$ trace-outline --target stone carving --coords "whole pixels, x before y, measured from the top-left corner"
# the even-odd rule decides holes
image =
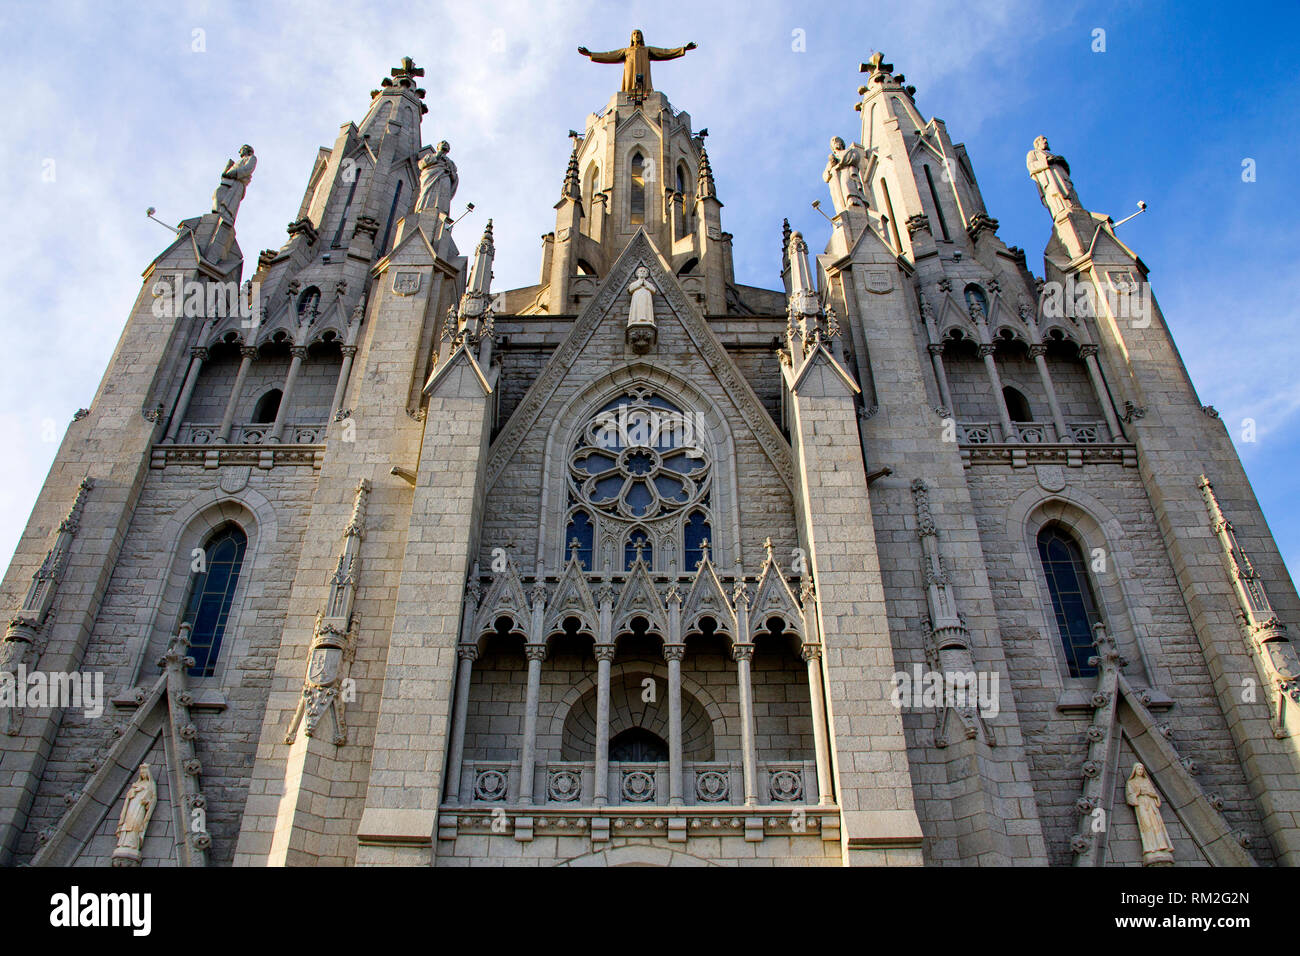
[[[491,802],[502,801],[506,799],[508,787],[508,775],[506,770],[493,768],[478,771],[475,776],[474,789],[475,799]]]
[[[769,799],[778,802],[794,802],[802,800],[804,792],[802,774],[799,770],[782,769],[771,772],[769,780]]]
[[[1064,158],[1050,152],[1047,138],[1039,135],[1034,142],[1034,148],[1028,152],[1026,159],[1027,168],[1039,189],[1040,199],[1055,219],[1072,209],[1082,208],[1072,183],[1068,164]]]
[[[450,214],[451,201],[457,191],[459,180],[456,165],[448,156],[450,146],[446,140],[439,142],[436,150],[427,147],[421,152],[418,165],[420,176],[418,196],[414,208],[414,212],[432,211],[438,213],[444,218]]]
[[[157,791],[148,763],[141,763],[137,777],[126,792],[116,831],[117,846],[113,853],[113,866],[138,866],[141,859],[141,849],[157,800]]]
[[[393,293],[402,296],[409,296],[418,292],[422,283],[422,274],[418,272],[406,272],[394,272],[393,283]]]
[[[233,225],[239,208],[256,166],[257,160],[252,147],[246,144],[241,147],[238,160],[229,160],[221,176],[221,181],[213,196],[212,212],[217,214],[228,223]]]
[[[830,141],[830,150],[822,179],[829,184],[832,201],[837,214],[851,206],[857,206],[865,209],[867,205],[860,171],[864,161],[864,150],[857,144],[847,145],[841,137],[835,136]]]
[[[655,795],[655,779],[651,773],[639,770],[624,771],[621,789],[623,798],[630,802],[652,802]]]
[[[371,486],[369,479],[361,479],[357,486],[351,518],[344,532],[345,540],[331,581],[326,606],[317,616],[302,692],[285,739],[285,743],[294,743],[299,725],[305,721],[304,736],[312,738],[324,713],[332,712],[334,721],[333,743],[340,745],[347,743],[345,673],[355,654],[355,621],[352,614],[360,568],[360,546],[363,536],[366,505]]]
[[[711,803],[726,802],[729,798],[729,779],[725,773],[713,770],[697,772],[695,789],[697,798],[701,801]]]
[[[657,330],[654,317],[653,294],[659,290],[649,278],[649,270],[644,266],[639,266],[636,271],[634,280],[628,287],[631,297],[626,333],[627,344],[638,354],[645,354],[653,348],[657,339]]]
[[[547,795],[550,800],[558,802],[575,802],[581,797],[581,774],[576,771],[564,769],[560,770],[551,770],[548,775]]]
[[[625,93],[642,96],[653,91],[650,66],[651,61],[662,61],[676,59],[697,47],[693,41],[684,46],[670,49],[646,46],[641,29],[632,30],[629,47],[603,52],[593,52],[583,46],[578,47],[578,53],[597,63],[622,63],[624,68],[621,89]]]
[[[1126,801],[1133,808],[1141,836],[1143,866],[1168,866],[1174,863],[1173,848],[1161,814],[1161,799],[1143,764],[1137,761],[1134,765],[1125,789]]]

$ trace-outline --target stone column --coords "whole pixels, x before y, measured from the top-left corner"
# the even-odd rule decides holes
[[[280,403],[275,421],[270,432],[264,440],[268,443],[281,443],[291,404],[293,391],[304,359],[307,353],[307,346],[295,345],[290,347],[292,359],[284,384]]]
[[[994,357],[996,346],[991,343],[984,343],[979,345],[979,355],[983,358],[992,389],[997,410],[1001,419],[1002,437],[1004,442],[1014,442],[1019,441],[1019,434],[1011,421],[1002,388]]]
[[[742,760],[744,783],[745,806],[754,806],[757,801],[757,768],[755,756],[755,740],[754,716],[751,679],[751,663],[755,646],[750,643],[737,643],[732,646],[732,655],[737,664],[737,677],[739,692],[742,727]]]
[[[810,695],[810,707],[814,739],[819,805],[828,806],[834,803],[829,752],[829,744],[826,726],[824,697],[821,666],[821,645],[813,643],[805,643],[801,649],[801,656],[806,663]]]
[[[1034,360],[1047,398],[1059,442],[1073,442],[1073,437],[1064,419],[1045,358],[1047,350],[1046,344],[1032,344],[1029,350],[1031,356]]]
[[[932,343],[928,345],[928,350],[931,355],[942,406],[947,409],[950,416],[956,418],[956,410],[953,404],[950,389],[942,356],[945,346],[939,343]]]
[[[596,750],[594,792],[594,805],[602,807],[608,805],[608,775],[610,684],[611,664],[615,654],[615,644],[606,643],[595,646],[595,654],[598,664],[596,731]],[[602,619],[606,615],[602,609]]]
[[[1124,439],[1107,389],[1097,361],[1098,345],[1081,345],[1079,351],[1084,361],[1097,399],[1101,407],[1112,442]]]
[[[209,350],[205,347],[196,347],[191,350],[191,362],[179,397],[173,412],[172,419],[164,439],[164,443],[174,443],[184,418],[188,411],[203,363],[209,358]]]
[[[668,668],[669,740],[669,805],[683,806],[682,727],[681,674],[681,663],[684,658],[686,647],[682,642],[663,645],[663,652]]]
[[[331,417],[340,411],[344,400],[351,369],[357,348],[354,344],[350,346],[342,346],[342,362],[335,392],[332,400],[330,413]]]
[[[223,444],[228,443],[238,402],[250,367],[259,350],[254,346],[240,346],[241,362],[223,417],[218,433],[214,439],[215,443]]]
[[[478,645],[471,643],[461,643],[457,649],[459,661],[456,683],[456,692],[448,769],[448,779],[444,788],[446,803],[459,804],[461,775],[473,662],[479,657]]]
[[[547,655],[546,643],[530,643],[525,645],[525,653],[528,663],[527,685],[523,737],[521,752],[521,774],[519,800],[520,804],[531,804],[533,800],[533,782],[536,759],[536,739],[542,663]]]

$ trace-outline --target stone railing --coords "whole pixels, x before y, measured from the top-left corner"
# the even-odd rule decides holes
[[[1007,442],[1000,422],[959,422],[960,440],[962,444],[997,444]],[[1018,441],[1025,444],[1046,444],[1061,443],[1056,427],[1050,422],[1013,422]],[[1092,444],[1108,441],[1105,422],[1084,421],[1067,423],[1073,443]]]
[[[322,423],[288,424],[284,427],[281,444],[317,444],[323,442],[327,426]],[[184,423],[177,437],[177,445],[213,445],[220,430],[220,423]],[[254,445],[263,444],[273,425],[269,423],[234,424],[226,445]]]
[[[743,770],[740,761],[684,761],[682,795],[686,806],[714,807],[737,806],[744,804]],[[550,761],[538,766],[533,784],[533,805],[558,808],[592,806],[596,768],[593,761]],[[669,762],[609,762],[608,798],[610,806],[641,807],[667,806],[670,792]],[[459,805],[512,805],[520,803],[519,761],[465,760],[458,793]],[[765,806],[808,805],[817,803],[815,761],[758,761],[758,803]]]

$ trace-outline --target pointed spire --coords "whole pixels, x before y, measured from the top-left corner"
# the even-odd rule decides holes
[[[781,272],[783,275],[788,268],[790,263],[789,254],[789,248],[792,231],[788,218],[783,218],[782,243],[782,265]]]
[[[477,245],[467,284],[467,294],[479,293],[485,295],[489,292],[492,275],[492,268],[495,252],[493,237],[493,223],[489,218],[482,237]]]
[[[699,198],[703,199],[710,198],[716,198],[715,186],[707,151],[701,141],[700,150],[700,158],[697,193]]]
[[[573,147],[569,160],[561,195],[562,200],[569,199],[579,203],[582,197],[579,176],[578,153],[578,140],[575,136],[573,140]]]

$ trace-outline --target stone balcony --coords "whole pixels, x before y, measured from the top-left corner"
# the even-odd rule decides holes
[[[175,442],[164,442],[153,445],[150,468],[161,469],[176,465],[199,466],[210,469],[231,465],[256,467],[264,469],[287,465],[321,467],[327,426],[326,422],[293,423],[285,425],[281,442],[269,442],[267,438],[273,426],[269,423],[233,424],[228,442],[216,442],[221,427],[219,423],[185,423],[180,426]]]

